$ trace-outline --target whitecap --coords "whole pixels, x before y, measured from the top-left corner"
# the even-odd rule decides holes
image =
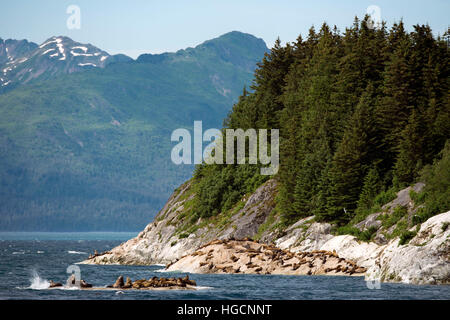
[[[213,287],[203,286],[198,286],[194,288],[197,290],[203,290],[214,289]]]
[[[69,250],[68,253],[71,254],[88,254],[85,252],[75,251]]]

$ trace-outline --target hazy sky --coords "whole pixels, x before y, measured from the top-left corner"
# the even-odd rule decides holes
[[[142,53],[157,53],[189,47],[233,30],[249,33],[261,38],[271,47],[278,35],[283,42],[295,40],[299,34],[305,35],[311,25],[320,26],[324,20],[331,25],[336,25],[342,30],[351,24],[355,15],[362,17],[370,5],[377,5],[380,9],[382,19],[387,21],[389,25],[402,18],[408,28],[417,23],[429,23],[435,33],[443,34],[449,25],[450,0],[422,0],[358,1],[342,0],[338,1],[250,0],[159,0],[138,0],[134,1],[102,0],[73,0],[69,1],[59,0],[17,0],[9,1],[0,0],[0,38],[26,39],[39,43],[54,35],[66,35],[81,43],[90,43],[112,54],[123,53],[135,58]],[[70,4],[80,7],[81,25],[80,29],[68,29],[66,22],[70,15],[65,12]]]

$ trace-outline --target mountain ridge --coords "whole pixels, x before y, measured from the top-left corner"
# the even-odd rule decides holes
[[[4,156],[0,158],[0,226],[0,230],[83,231],[101,230],[106,231],[135,231],[143,227],[159,209],[176,186],[191,176],[193,166],[175,166],[170,159],[170,133],[178,127],[191,128],[194,120],[203,120],[204,127],[220,127],[223,119],[242,91],[243,86],[250,84],[254,72],[241,63],[239,65],[218,58],[211,50],[198,51],[190,52],[191,59],[176,59],[169,63],[139,63],[135,61],[108,64],[106,68],[88,68],[84,71],[58,75],[44,79],[35,79],[0,95],[0,148]],[[243,59],[254,67],[268,49],[260,46]]]

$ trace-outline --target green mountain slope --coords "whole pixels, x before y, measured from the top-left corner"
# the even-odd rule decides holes
[[[0,230],[139,230],[148,222],[167,199],[174,187],[191,175],[193,167],[173,165],[170,158],[171,143],[170,134],[176,128],[193,126],[193,120],[202,120],[205,128],[221,126],[221,122],[237,98],[245,84],[250,84],[254,68],[267,50],[263,41],[247,34],[232,32],[192,48],[162,55],[145,55],[133,62],[113,63],[102,69],[95,69],[22,86],[0,96]]]

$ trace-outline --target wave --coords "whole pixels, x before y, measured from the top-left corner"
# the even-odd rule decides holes
[[[69,250],[68,253],[71,254],[88,254],[85,252],[75,251]]]
[[[194,288],[197,290],[205,290],[214,289],[214,287],[202,286],[198,286]]]
[[[12,252],[13,255],[21,254],[25,254],[25,252],[23,251],[19,251],[17,252]]]

